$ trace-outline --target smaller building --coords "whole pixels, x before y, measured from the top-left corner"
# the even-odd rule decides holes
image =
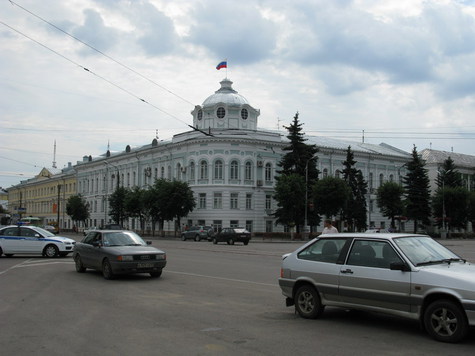
[[[38,175],[33,178],[23,181],[19,184],[8,189],[8,209],[12,216],[12,222],[15,223],[26,218],[37,218],[38,225],[51,225],[58,226],[60,230],[68,229],[72,229],[73,223],[68,215],[66,215],[66,202],[70,196],[76,194],[76,173],[70,162],[67,167],[61,170],[54,168],[43,168]]]

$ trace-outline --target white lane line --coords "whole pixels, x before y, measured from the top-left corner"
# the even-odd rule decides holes
[[[4,274],[9,271],[13,269],[18,268],[30,267],[46,265],[55,264],[72,264],[75,262],[69,261],[50,261],[40,262],[36,259],[29,259],[10,267],[4,271],[0,271],[0,275]]]
[[[223,280],[233,282],[238,282],[243,283],[260,285],[262,286],[279,287],[277,283],[275,284],[264,283],[245,280],[236,279],[230,278],[220,277],[204,275],[192,273],[183,272],[167,270],[163,270],[167,273],[171,273],[184,275],[196,277],[207,278],[212,279]]]

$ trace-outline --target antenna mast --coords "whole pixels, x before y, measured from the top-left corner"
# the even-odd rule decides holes
[[[56,163],[56,140],[54,140],[54,155],[52,165],[53,168],[57,168]]]

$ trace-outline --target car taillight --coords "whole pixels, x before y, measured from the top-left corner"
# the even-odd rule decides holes
[[[281,268],[280,273],[280,277],[283,278],[284,276],[284,272],[283,268]]]

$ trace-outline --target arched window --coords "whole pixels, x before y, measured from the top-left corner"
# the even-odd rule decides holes
[[[238,180],[239,178],[239,168],[238,161],[234,160],[230,162],[230,179],[234,180]]]
[[[384,175],[381,173],[379,176],[379,186],[383,185],[384,181]]]
[[[161,178],[165,178],[165,169],[162,165],[161,170]]]
[[[368,185],[370,189],[373,189],[373,174],[371,171],[369,174],[368,181]]]
[[[176,178],[177,180],[181,180],[182,171],[181,170],[181,164],[179,163],[177,163],[176,168]]]
[[[214,164],[214,179],[223,179],[223,161],[221,160],[216,160]]]
[[[245,179],[247,180],[251,180],[252,178],[252,167],[251,162],[246,162],[245,167]]]
[[[200,179],[208,179],[208,165],[206,161],[201,161],[200,166]]]
[[[392,182],[394,182],[394,177],[392,173],[389,177],[389,181]]]
[[[190,167],[190,179],[193,180],[195,179],[195,166],[194,162],[190,162],[189,169]]]
[[[272,167],[271,163],[266,163],[265,168],[265,180],[268,182],[272,181]]]
[[[335,178],[340,178],[340,170],[336,170],[335,173]]]
[[[323,178],[329,177],[328,176],[328,170],[329,169],[325,168],[323,170]]]

